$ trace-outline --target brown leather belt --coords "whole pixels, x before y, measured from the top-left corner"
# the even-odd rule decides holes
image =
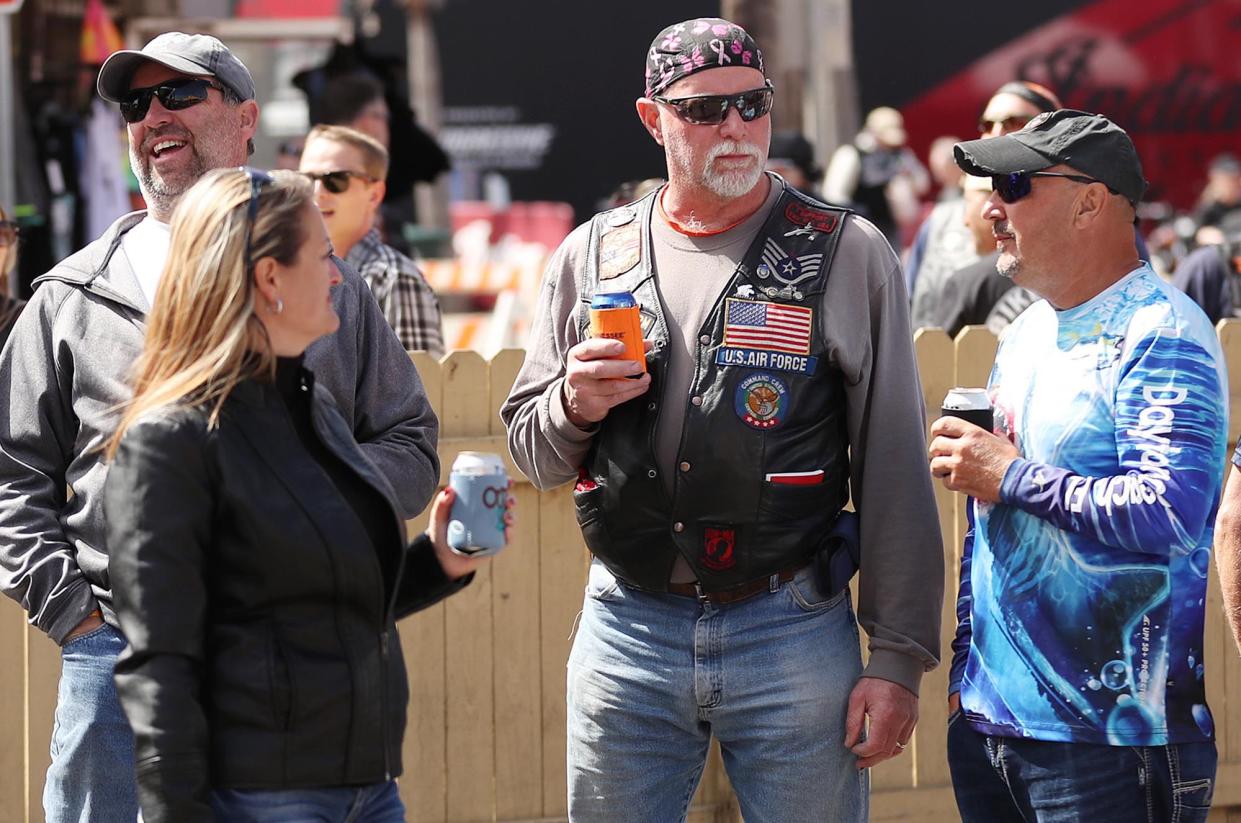
[[[698,582],[668,583],[667,593],[683,596],[693,597],[702,602],[709,602],[715,605],[724,605],[740,602],[770,589],[772,574],[729,589],[717,591],[704,591]],[[781,569],[774,574],[780,585],[789,582],[810,563],[803,562],[798,565]]]

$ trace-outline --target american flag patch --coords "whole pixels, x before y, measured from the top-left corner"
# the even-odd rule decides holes
[[[811,308],[774,303],[727,298],[723,346],[730,347],[774,351],[802,355],[809,355],[813,312]]]

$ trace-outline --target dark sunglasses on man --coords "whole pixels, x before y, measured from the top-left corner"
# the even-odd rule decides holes
[[[301,172],[313,182],[321,182],[324,188],[331,193],[340,194],[348,190],[351,184],[352,178],[357,178],[370,183],[376,182],[376,179],[365,174],[349,170],[337,170],[321,173]]]
[[[222,87],[205,78],[184,77],[167,81],[154,86],[132,89],[127,92],[119,104],[120,112],[127,123],[137,123],[144,119],[148,112],[152,99],[156,98],[165,109],[172,111],[184,110],[204,102],[208,99],[209,90],[213,88],[223,93]]]
[[[999,124],[1002,133],[1010,133],[1018,130],[1024,127],[1032,118],[1032,116],[1018,115],[1014,115],[1000,119],[992,119],[980,118],[978,125],[979,133],[983,135],[991,134],[994,130],[995,126]]]
[[[0,247],[7,247],[13,245],[17,240],[19,233],[19,228],[18,224],[12,221],[4,220],[0,220]]]
[[[653,101],[671,106],[679,118],[688,123],[696,125],[718,125],[725,121],[730,107],[735,108],[743,121],[750,122],[771,112],[774,90],[770,81],[766,81],[764,88],[753,89],[730,95],[702,95],[670,99],[662,96],[652,96]]]
[[[1003,175],[991,175],[993,188],[1003,202],[1007,204],[1016,203],[1031,193],[1032,187],[1032,178],[1040,177],[1055,178],[1062,178],[1084,184],[1100,183],[1103,182],[1083,175],[1049,172],[1017,172]],[[1114,194],[1119,194],[1109,186],[1108,191]]]

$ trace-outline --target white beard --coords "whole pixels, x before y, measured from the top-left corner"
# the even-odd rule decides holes
[[[701,181],[706,188],[721,198],[733,199],[741,197],[752,191],[764,174],[764,157],[762,152],[756,145],[729,140],[722,142],[711,149],[704,164]],[[721,155],[746,154],[755,160],[750,168],[724,171],[718,171],[714,168],[715,162]]]

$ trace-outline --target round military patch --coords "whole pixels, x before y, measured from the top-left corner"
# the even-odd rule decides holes
[[[763,373],[756,373],[745,378],[738,384],[735,395],[735,409],[739,418],[750,427],[761,430],[773,429],[781,423],[786,415],[788,400],[788,388],[784,381],[774,375]]]

